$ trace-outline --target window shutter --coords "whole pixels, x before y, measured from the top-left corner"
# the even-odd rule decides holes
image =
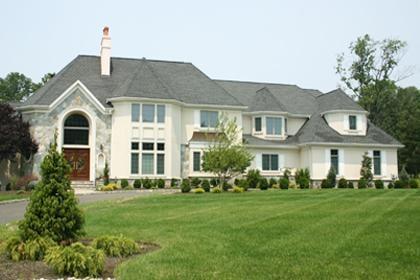
[[[381,150],[381,175],[383,176],[387,176],[387,169],[386,152],[385,150]]]
[[[196,128],[200,128],[200,110],[194,110],[194,127]]]
[[[258,170],[262,170],[262,155],[261,153],[257,153],[255,158],[256,160],[256,167]]]
[[[343,175],[344,177],[344,169],[345,165],[344,156],[344,149],[339,149],[339,168],[338,168],[339,170],[337,171],[339,175]]]
[[[362,130],[362,116],[358,115],[357,117],[357,121],[356,126],[357,130]]]
[[[284,155],[280,154],[278,154],[278,162],[279,160],[278,164],[279,170],[281,170],[285,167],[284,164],[285,166],[284,161]]]
[[[344,117],[344,121],[343,126],[344,124],[344,130],[348,130],[350,129],[349,122],[349,115],[346,115],[345,113]]]
[[[331,164],[330,149],[326,149],[325,152],[325,167],[326,169],[325,174],[328,174],[328,172],[330,168]]]
[[[374,168],[373,155],[373,150],[369,150],[368,153],[368,155],[371,159],[371,169],[372,173],[374,172]]]

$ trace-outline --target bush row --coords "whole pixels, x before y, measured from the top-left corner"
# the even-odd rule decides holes
[[[419,188],[419,180],[413,178],[406,181],[400,180],[396,180],[388,183],[387,188],[390,189],[415,188]],[[355,188],[354,182],[344,179],[346,178],[340,178],[336,185],[330,183],[328,179],[321,180],[321,188],[335,188],[336,186],[339,188]],[[357,183],[357,188],[360,189],[370,188],[383,189],[385,188],[385,184],[383,180],[378,179],[371,182],[368,182],[365,178],[360,178]]]

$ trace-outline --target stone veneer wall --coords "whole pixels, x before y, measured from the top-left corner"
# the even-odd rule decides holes
[[[23,118],[29,122],[31,126],[31,133],[36,141],[39,145],[39,149],[34,157],[33,172],[34,174],[38,175],[41,162],[48,150],[49,145],[53,139],[55,130],[60,130],[59,117],[62,113],[71,109],[84,109],[90,113],[96,123],[96,142],[95,151],[90,151],[95,153],[95,161],[90,163],[95,165],[96,177],[99,177],[103,172],[102,168],[98,168],[98,158],[99,154],[103,154],[107,162],[110,163],[110,147],[112,122],[111,115],[104,115],[78,90],[70,95],[59,105],[50,112],[41,112],[27,113],[23,114]]]

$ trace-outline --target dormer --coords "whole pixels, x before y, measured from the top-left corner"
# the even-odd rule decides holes
[[[367,128],[367,112],[355,111],[349,111],[342,110],[338,111],[334,111],[324,112],[323,116],[329,126],[342,135],[346,135],[365,136]]]
[[[261,112],[252,116],[252,135],[260,138],[278,140],[284,140],[287,136],[287,117],[284,115],[266,112]]]

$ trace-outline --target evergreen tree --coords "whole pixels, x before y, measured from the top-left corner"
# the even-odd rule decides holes
[[[328,189],[329,188],[334,188],[336,185],[336,171],[334,167],[332,165],[327,175],[326,181]]]
[[[362,162],[362,166],[360,172],[361,178],[365,179],[368,184],[370,184],[373,179],[372,168],[372,160],[370,156],[369,158],[367,151],[363,156]]]
[[[39,236],[45,237],[49,237],[58,242],[67,242],[75,239],[83,234],[82,229],[84,222],[83,214],[81,210],[78,206],[78,202],[72,189],[69,177],[71,168],[63,154],[57,151],[56,134],[53,143],[50,145],[48,153],[44,158],[41,167],[41,174],[42,178],[33,191],[23,220],[19,226],[23,240],[33,239]]]

